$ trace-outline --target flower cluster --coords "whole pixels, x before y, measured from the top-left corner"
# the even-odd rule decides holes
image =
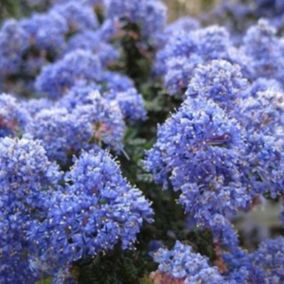
[[[0,97],[0,137],[13,136],[21,135],[23,133],[26,126],[29,122],[30,120],[30,116],[28,112],[24,109],[21,106],[15,97],[5,94],[1,94]]]
[[[189,82],[187,90],[185,94],[186,96],[196,98],[202,98],[211,99],[215,101],[219,105],[223,108],[228,109],[232,109],[238,100],[242,99],[246,94],[249,84],[248,79],[243,76],[240,66],[236,64],[234,65],[225,60],[214,60],[209,63],[205,65],[200,65],[195,68],[193,75]]]
[[[80,158],[75,160],[72,169],[65,174],[65,182],[62,188],[62,175],[57,165],[49,161],[45,151],[39,142],[27,137],[22,139],[3,138],[0,142],[0,159],[1,165],[0,200],[1,208],[0,227],[1,231],[0,278],[2,283],[13,283],[18,278],[17,273],[20,266],[23,283],[29,279],[32,283],[44,273],[54,275],[63,267],[67,267],[75,261],[87,257],[91,257],[103,251],[109,250],[120,241],[124,249],[132,247],[144,220],[152,221],[152,212],[149,203],[138,189],[131,187],[121,175],[119,167],[105,151],[98,149],[83,153]]]
[[[193,219],[194,224],[213,230],[216,236],[225,240],[230,245],[236,244],[235,235],[231,231],[231,227],[227,218],[232,217],[238,210],[248,208],[254,194],[250,190],[250,179],[243,175],[248,165],[245,159],[246,145],[243,132],[236,120],[228,117],[224,111],[211,101],[202,99],[197,100],[187,99],[176,114],[171,117],[158,130],[158,141],[148,153],[146,167],[153,172],[156,181],[162,184],[166,187],[170,185],[177,191],[181,191],[180,202]],[[230,234],[230,242],[228,239]]]
[[[86,6],[82,6],[82,4],[74,1],[70,1],[72,2],[66,2],[66,4],[60,5],[56,5],[53,10],[54,11],[56,12],[64,18],[68,26],[68,32],[70,33],[74,33],[86,30],[87,29],[94,29],[98,26],[98,22],[96,16],[93,12],[91,8],[91,7]]]
[[[172,250],[164,249],[160,249],[154,254],[154,258],[155,262],[159,263],[159,266],[154,279],[160,278],[161,282],[156,283],[183,283],[187,284],[202,283],[210,283],[215,284],[226,283],[225,280],[218,271],[217,267],[213,267],[209,265],[207,258],[203,256],[198,253],[194,253],[191,247],[180,242],[178,240]],[[178,279],[181,282],[177,282]]]
[[[102,41],[101,42],[101,37],[98,32],[95,32],[91,30],[86,30],[75,35],[69,40],[67,44],[66,51],[68,53],[78,49],[88,50],[97,55],[100,59],[102,66],[106,66],[114,62],[119,58],[119,54],[117,50],[113,46],[106,42]]]
[[[35,85],[36,85],[36,90],[44,94],[47,94],[50,99],[55,99],[59,98],[78,82],[83,81],[87,84],[101,79],[101,64],[99,58],[87,50],[83,50],[79,49],[65,55],[63,59],[56,62],[56,63],[49,65],[44,68],[37,78]]]
[[[31,269],[30,258],[36,248],[30,241],[30,230],[34,228],[33,223],[36,222],[41,223],[47,216],[49,193],[57,189],[61,174],[57,165],[49,162],[44,149],[39,142],[26,138],[21,139],[3,138],[0,141],[0,206],[1,210],[0,223],[0,283],[23,283],[27,282],[34,283],[34,278],[38,277],[37,273]],[[22,273],[18,274],[19,270]]]
[[[65,173],[65,188],[52,194],[50,199],[46,219],[30,230],[30,238],[35,244],[39,239],[41,245],[34,255],[34,266],[40,271],[52,273],[60,273],[59,269],[67,267],[75,261],[95,256],[99,253],[108,251],[120,242],[123,249],[132,248],[144,220],[151,222],[153,213],[149,203],[138,189],[131,186],[122,176],[119,167],[111,157],[104,151],[97,149],[89,152],[84,152],[79,158],[74,160],[74,164],[69,172]]]
[[[125,20],[113,7],[121,5],[125,12],[128,9],[134,13],[137,11],[136,6],[141,8],[139,13],[140,17],[135,23],[142,29],[148,25],[146,33],[153,28],[153,22],[156,22],[155,34],[163,30],[165,19],[165,8],[160,1],[146,1],[142,5],[137,3],[133,10],[131,1],[127,2],[119,1],[113,4],[108,1],[84,1],[80,2],[72,1],[52,1],[54,5],[50,5],[49,10],[44,13],[34,13],[31,17],[18,20],[10,20],[6,21],[0,31],[0,85],[3,90],[9,93],[16,93],[26,96],[36,93],[54,100],[59,98],[78,82],[84,82],[86,86],[91,83],[102,86],[102,92],[112,101],[117,101],[126,119],[133,120],[143,119],[146,115],[142,98],[136,89],[133,82],[128,77],[124,77],[118,72],[110,72],[106,69],[111,65],[117,63],[120,58],[121,33],[123,34]],[[94,12],[93,5],[97,7],[98,3],[102,7],[105,15],[100,23],[97,16]],[[146,39],[142,38],[138,40],[140,46],[149,44]],[[163,18],[162,22],[155,17]],[[148,17],[152,12],[154,17]],[[118,86],[125,85],[122,89]]]
[[[274,204],[283,202],[284,187],[284,42],[281,33],[284,26],[283,1],[256,0],[249,6],[235,0],[237,10],[232,10],[233,4],[219,4],[217,14],[225,10],[231,13],[230,18],[239,20],[251,17],[244,25],[204,25],[202,16],[197,20],[188,16],[167,24],[166,8],[161,0],[20,0],[25,16],[4,20],[0,30],[0,283],[37,283],[50,278],[53,283],[91,283],[139,283],[150,277],[155,284],[174,283],[180,284],[213,283],[236,284],[261,283],[280,284],[284,282],[284,239],[280,237],[271,240],[269,235],[247,246],[241,218],[267,199]],[[152,223],[154,212],[142,191],[129,183],[123,173],[143,190],[160,187],[174,192],[157,191],[148,193],[157,214],[156,223],[145,228],[139,238],[144,223]],[[113,262],[115,266],[106,279],[86,279],[85,270],[104,271]],[[149,247],[159,268],[149,276]],[[162,248],[163,243],[177,242],[171,250]],[[138,237],[140,252],[123,252],[134,249]],[[168,111],[174,105],[178,107],[168,116]],[[284,222],[284,209],[279,219]],[[155,245],[161,248],[153,253]]]
[[[119,166],[108,151],[121,156],[124,147],[123,142],[127,123],[145,119],[146,113],[142,96],[137,90],[134,82],[119,68],[108,68],[113,64],[119,65],[122,55],[120,41],[113,38],[120,33],[124,20],[117,14],[111,15],[107,1],[93,1],[31,1],[27,4],[47,12],[33,13],[30,17],[17,20],[6,20],[0,30],[0,205],[1,209],[0,224],[0,283],[34,283],[47,277],[52,277],[55,283],[73,283],[74,279],[70,269],[76,262],[94,258],[98,255],[107,253],[115,247],[120,247],[124,250],[133,248],[144,221],[152,222],[153,214],[150,203],[137,188],[130,185],[122,175]],[[155,33],[161,29],[160,20],[166,16],[163,4],[149,1],[141,8],[139,20],[136,24],[147,33],[159,14],[159,19],[156,23]],[[103,16],[97,15],[97,5],[101,5]],[[153,12],[151,19],[147,18]]]
[[[21,135],[25,132],[35,139],[41,140],[49,158],[64,163],[69,161],[73,154],[79,154],[82,149],[88,149],[95,144],[119,151],[123,148],[122,142],[125,131],[125,121],[132,121],[145,119],[146,115],[143,99],[136,89],[133,81],[125,75],[107,69],[109,65],[118,60],[120,55],[118,49],[108,41],[103,39],[110,25],[119,20],[117,16],[110,17],[100,26],[96,15],[91,6],[98,3],[94,1],[82,4],[75,1],[57,1],[46,13],[34,14],[29,18],[25,18],[18,21],[12,20],[5,22],[0,32],[0,60],[3,65],[0,74],[1,88],[10,90],[30,97],[32,93],[36,92],[40,99],[13,101],[5,96],[1,97],[3,108],[1,115],[1,136],[14,135]],[[144,15],[143,21],[147,21]]]
[[[35,139],[41,140],[42,144],[46,150],[50,160],[56,160],[66,164],[68,158],[74,154],[79,152],[81,148],[85,148],[85,144],[92,138],[92,126],[87,124],[81,119],[74,115],[69,113],[66,109],[62,108],[54,109],[45,109],[37,113],[32,121],[26,126],[26,133],[30,134]]]
[[[28,36],[23,28],[14,20],[7,20],[3,25],[0,32],[0,59],[1,57],[0,64],[0,78],[1,78],[9,74],[15,74],[20,67],[21,63],[21,56],[27,47],[28,45]]]
[[[163,48],[161,48],[157,54],[154,72],[164,78],[164,83],[170,95],[182,95],[186,89],[193,72],[193,71],[198,64],[205,64],[215,59],[224,59],[232,63],[239,64],[242,70],[247,71],[247,56],[239,49],[234,46],[231,40],[228,32],[225,28],[218,26],[212,26],[205,28],[196,28],[194,25],[193,27],[181,29],[181,32],[171,33],[165,32],[166,40]],[[179,27],[179,21],[171,25]]]
[[[241,283],[272,283],[279,284],[283,282],[283,261],[284,253],[283,236],[272,240],[263,241],[257,250],[251,253],[240,250],[235,251],[233,254],[228,254],[224,255],[224,265],[226,268],[222,273],[218,267],[210,265],[208,259],[198,253],[194,253],[191,247],[182,243],[177,241],[174,247],[170,250],[162,248],[157,251],[153,256],[155,262],[159,263],[158,270],[153,274],[154,283],[186,283],[190,284],[197,283],[228,283],[232,284]]]
[[[283,268],[284,256],[284,237],[278,237],[278,238],[262,242],[257,250],[251,254],[250,258],[251,258],[253,265],[257,267],[267,283],[282,283],[284,280]]]
[[[137,0],[128,0],[124,1],[116,0],[106,0],[106,13],[108,18],[118,18],[120,21],[132,24],[136,24],[139,28],[142,36],[143,37],[154,40],[156,35],[163,31],[166,23],[166,9],[164,5],[161,1],[149,0],[145,0],[141,1]]]
[[[284,110],[282,100],[282,93],[272,90],[260,91],[252,95],[248,80],[243,76],[238,66],[222,60],[213,60],[210,64],[198,66],[195,70],[186,93],[186,98],[179,110],[158,129],[157,142],[147,154],[146,168],[152,172],[156,181],[166,187],[171,187],[176,191],[180,192],[180,202],[193,220],[193,224],[211,229],[215,237],[223,242],[226,246],[233,247],[237,245],[236,235],[230,224],[230,219],[240,210],[248,210],[257,195],[267,192],[274,198],[283,193],[283,175],[284,171],[283,142],[283,118]]]
[[[164,45],[157,54],[154,72],[163,78],[164,84],[170,95],[182,95],[186,89],[195,68],[200,64],[207,64],[216,59],[223,59],[233,64],[238,64],[242,72],[251,82],[261,78],[272,80],[277,80],[283,86],[283,43],[280,38],[276,35],[276,29],[266,20],[261,19],[256,25],[250,27],[241,40],[240,45],[235,45],[229,33],[225,28],[217,26],[211,26],[206,28],[190,29],[180,29],[180,32],[172,33],[165,32],[166,38]],[[175,25],[179,25],[178,21]]]
[[[256,26],[249,28],[244,38],[244,43],[243,48],[245,53],[249,58],[251,71],[251,75],[252,79],[262,77],[270,79],[277,79],[281,82],[283,75],[282,75],[284,63],[282,55],[282,49],[280,41],[276,36],[276,29],[270,26],[268,22],[264,20],[260,20]]]
[[[210,18],[218,19],[218,21],[227,26],[228,26],[233,34],[239,36],[241,32],[249,26],[253,24],[256,20],[260,18],[264,18],[268,19],[271,24],[277,29],[282,30],[284,25],[284,21],[283,14],[284,8],[283,1],[279,0],[254,0],[249,2],[244,0],[228,1],[222,0],[213,11],[209,17]]]

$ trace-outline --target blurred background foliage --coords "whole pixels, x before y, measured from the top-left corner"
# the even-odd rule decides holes
[[[219,0],[164,0],[168,7],[169,15],[169,20],[171,21],[177,18],[179,18],[186,15],[197,16],[201,13],[205,12],[211,9],[218,4]]]

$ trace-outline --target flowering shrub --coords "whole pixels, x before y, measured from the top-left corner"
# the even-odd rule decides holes
[[[167,24],[167,8],[160,0],[70,0],[27,0],[18,2],[22,10],[16,17],[3,19],[0,30],[0,284],[41,283],[110,283],[199,284],[216,283],[237,284],[264,283],[279,284],[284,282],[284,251],[283,232],[284,208],[275,213],[263,210],[264,217],[252,239],[248,231],[257,224],[257,220],[244,222],[241,218],[246,218],[268,203],[277,209],[283,206],[284,186],[284,53],[281,24],[283,6],[281,1],[254,1],[254,6],[237,0],[235,4],[221,3],[212,13],[220,16],[220,10],[231,14],[227,21],[205,26],[204,21],[187,16]],[[231,24],[236,20],[243,22],[241,26]]]

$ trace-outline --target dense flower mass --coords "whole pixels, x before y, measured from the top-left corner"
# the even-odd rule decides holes
[[[233,108],[236,101],[243,98],[247,89],[249,85],[248,80],[244,77],[242,73],[239,65],[233,65],[227,61],[223,60],[214,60],[207,65],[203,65],[197,66],[191,79],[188,85],[188,88],[186,92],[186,96],[193,97],[201,97],[214,100],[216,102],[224,108]]]
[[[144,220],[151,222],[153,213],[149,203],[143,196],[139,190],[131,186],[121,175],[120,169],[110,156],[109,154],[99,149],[82,153],[79,159],[76,159],[72,168],[65,176],[66,188],[62,191],[58,191],[51,196],[50,204],[45,221],[40,224],[37,228],[31,231],[31,238],[35,241],[41,239],[41,246],[38,252],[38,269],[46,269],[49,271],[57,272],[61,267],[65,267],[77,260],[94,256],[101,252],[105,252],[111,249],[120,242],[123,249],[132,247],[140,230]],[[48,235],[44,234],[48,231]]]
[[[0,64],[0,77],[7,75],[16,73],[20,67],[21,61],[21,55],[24,51],[28,45],[28,35],[22,27],[14,20],[9,20],[4,23],[1,29],[0,34],[0,59],[1,57]]]
[[[77,83],[75,82],[81,80],[86,82],[86,83],[98,80],[100,80],[101,72],[101,64],[99,58],[92,54],[91,52],[83,50],[76,50],[73,52],[69,53],[61,60],[52,65],[45,67],[42,72],[37,79],[36,84],[36,89],[40,92],[46,93],[51,99],[55,99],[61,96],[73,86]]]
[[[230,220],[238,210],[248,210],[257,196],[268,191],[273,198],[283,194],[283,175],[284,171],[283,144],[283,113],[282,94],[274,87],[265,91],[255,91],[255,95],[251,93],[252,88],[238,66],[223,60],[214,60],[209,64],[199,66],[195,68],[186,93],[187,98],[177,113],[167,120],[158,130],[157,144],[147,153],[146,168],[152,172],[156,181],[166,187],[171,186],[176,191],[181,192],[179,200],[196,225],[211,229],[215,238],[222,241],[225,246],[232,247],[238,244],[235,233],[230,224]]]
[[[24,109],[23,109],[14,97],[10,95],[6,94],[1,94],[0,97],[0,137],[13,136],[19,135],[23,133],[25,127],[29,121],[30,119],[29,113]]]
[[[74,1],[70,1],[63,5],[59,5],[54,7],[54,11],[56,12],[64,18],[68,26],[68,29],[69,33],[72,33],[85,30],[86,29],[94,29],[98,25],[96,16],[93,12],[91,8],[92,7],[82,6],[82,3],[77,3]]]
[[[250,62],[251,74],[254,79],[261,77],[268,78],[277,79],[281,82],[284,63],[281,54],[282,51],[279,39],[276,36],[276,29],[269,25],[269,23],[263,20],[259,21],[257,26],[251,27],[244,38],[244,52],[249,56]]]
[[[184,29],[179,32],[168,34],[165,33],[167,39],[165,42],[164,47],[160,49],[156,56],[155,71],[158,75],[163,76],[166,87],[171,95],[183,95],[184,92],[195,68],[199,64],[206,64],[213,60],[222,59],[238,64],[243,72],[249,72],[247,67],[248,61],[247,55],[240,49],[236,48],[233,44],[229,34],[225,28],[218,26],[211,26],[206,28],[190,29]]]
[[[39,50],[43,50],[53,52],[60,52],[61,49],[64,48],[64,35],[67,31],[67,24],[64,18],[58,14],[51,11],[50,13],[46,14],[34,14],[31,18],[22,20],[20,23],[21,26],[27,34],[31,43],[31,47],[35,47]]]
[[[105,42],[101,41],[101,37],[98,33],[91,30],[86,30],[75,35],[68,41],[66,51],[69,52],[79,49],[89,50],[95,54],[99,57],[101,62],[104,66],[110,64],[114,62],[118,59],[119,55],[118,51],[111,45]]]
[[[177,191],[181,191],[180,201],[198,226],[210,227],[217,236],[223,238],[226,231],[231,230],[228,220],[237,210],[247,208],[251,201],[253,194],[250,190],[249,179],[244,174],[247,166],[244,158],[246,146],[241,128],[235,120],[227,117],[225,112],[212,102],[201,99],[197,100],[187,99],[177,113],[170,118],[158,131],[158,141],[149,152],[146,164],[147,168],[152,171],[157,182],[161,183],[165,186],[171,185]]]
[[[158,269],[153,276],[154,279],[158,279],[157,283],[181,283],[226,283],[230,284],[243,283],[272,283],[279,284],[283,282],[283,251],[284,253],[283,237],[278,238],[262,242],[259,247],[255,252],[249,253],[243,251],[239,249],[232,254],[228,254],[224,256],[224,264],[226,268],[225,272],[221,273],[217,267],[211,266],[206,258],[198,253],[194,253],[191,247],[178,241],[176,243],[172,250],[161,248],[153,255],[155,262],[159,263]]]
[[[0,284],[69,283],[142,283],[167,284],[282,284],[284,280],[284,242],[282,237],[284,218],[283,200],[284,194],[284,6],[280,0],[251,0],[221,1],[213,11],[200,14],[197,18],[186,16],[167,23],[167,10],[163,0],[23,0],[19,1],[1,1],[0,16],[0,264]],[[191,1],[178,1],[185,6]]]
[[[125,130],[125,124],[120,110],[115,102],[111,103],[100,96],[99,93],[93,92],[84,96],[85,103],[77,107],[71,103],[73,98],[67,95],[65,100],[60,103],[60,107],[40,110],[32,119],[26,127],[26,133],[30,134],[35,139],[41,140],[45,148],[50,159],[60,161],[64,163],[74,154],[78,154],[83,149],[87,149],[94,145],[105,145],[118,151],[122,150],[123,147],[122,142]]]
[[[284,256],[284,240],[283,236],[278,238],[262,242],[257,250],[250,256],[254,265],[257,267],[262,274],[263,278],[268,283],[282,283],[284,280],[283,268]]]
[[[40,223],[46,218],[48,205],[48,192],[56,190],[61,174],[57,166],[53,163],[49,162],[44,149],[39,142],[26,138],[20,139],[2,138],[0,141],[0,205],[1,209],[0,224],[1,235],[0,240],[0,283],[23,283],[27,282],[34,283],[34,280],[37,276],[36,272],[31,270],[29,255],[32,255],[36,247],[30,242],[29,233],[31,229],[34,229],[33,223],[36,221]],[[21,271],[20,275],[17,274]]]
[[[103,250],[109,250],[121,239],[123,249],[132,246],[144,220],[152,221],[152,212],[149,203],[138,189],[131,187],[121,175],[119,168],[107,153],[98,149],[81,155],[72,168],[65,176],[65,189],[59,186],[62,175],[57,165],[49,162],[44,149],[39,142],[27,138],[19,139],[3,138],[0,144],[1,177],[0,188],[1,196],[0,200],[1,208],[1,255],[0,259],[1,283],[13,283],[17,277],[17,269],[22,268],[23,283],[30,278],[37,278],[40,273],[55,273],[62,267],[84,257],[95,255]]]
[[[43,145],[47,152],[49,159],[64,162],[68,159],[68,156],[72,156],[72,152],[77,153],[82,148],[84,148],[84,143],[86,143],[92,138],[92,128],[83,121],[74,115],[69,113],[66,109],[61,109],[49,109],[43,110],[36,114],[32,121],[27,127],[26,132],[30,134],[35,139],[41,140]]]
[[[128,0],[124,1],[116,0],[107,0],[106,2],[107,18],[117,18],[123,21],[129,22],[130,24],[134,24],[138,25],[141,29],[142,36],[150,39],[159,33],[162,32],[166,22],[166,9],[164,5],[161,1],[149,0],[137,1],[139,0]]]
[[[208,262],[208,259],[197,253],[193,252],[191,247],[183,244],[180,242],[178,240],[172,250],[160,249],[154,254],[154,258],[155,262],[159,263],[158,271],[156,272],[157,276],[155,277],[161,277],[165,282],[160,283],[183,283],[187,284],[200,283],[210,283],[215,284],[226,283],[224,279],[218,271],[217,267],[211,267]],[[176,280],[181,280],[181,282],[173,282]]]

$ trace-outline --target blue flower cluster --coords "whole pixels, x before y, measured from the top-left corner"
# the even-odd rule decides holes
[[[42,71],[39,75],[36,80],[35,86],[37,91],[42,93],[47,94],[50,99],[55,99],[59,98],[79,81],[85,81],[86,84],[98,81],[101,79],[101,64],[99,58],[87,50],[83,50],[79,49],[65,55],[62,60],[60,60],[53,64],[44,67]]]
[[[261,20],[255,25],[249,28],[238,46],[230,37],[229,33],[225,28],[217,26],[201,27],[188,19],[175,22],[165,29],[163,43],[157,53],[154,74],[163,79],[163,85],[169,95],[175,95],[183,98],[182,104],[174,114],[158,127],[157,141],[147,153],[145,164],[146,169],[153,174],[154,180],[166,189],[170,188],[179,193],[179,202],[185,209],[191,228],[208,229],[212,232],[214,243],[230,252],[222,256],[224,262],[221,271],[225,278],[217,283],[281,283],[282,279],[278,274],[278,267],[283,270],[283,265],[279,264],[276,251],[271,255],[260,246],[259,251],[263,251],[263,257],[255,253],[247,253],[240,248],[237,232],[233,224],[234,217],[241,211],[250,211],[260,199],[268,196],[276,200],[283,195],[284,182],[283,121],[284,110],[283,99],[283,44],[274,27],[267,20]],[[163,250],[165,258],[159,259],[161,273],[168,273],[171,277],[184,280],[186,276],[191,276],[191,270],[185,275],[177,275],[175,270],[184,272],[180,267],[181,253],[173,249],[172,253]],[[281,239],[276,241],[267,241],[267,245],[281,246]],[[187,252],[188,257],[193,258],[191,253]],[[269,262],[274,258],[278,261]],[[267,257],[267,269],[265,257]]]
[[[175,245],[172,250],[164,249],[165,248],[160,249],[154,254],[154,258],[155,262],[159,263],[158,269],[154,278],[160,277],[163,281],[157,283],[183,283],[187,284],[202,283],[208,283],[217,284],[226,283],[225,279],[222,276],[216,267],[210,266],[207,258],[203,256],[198,253],[194,253],[191,247],[182,243],[177,241]],[[175,280],[179,280],[182,282],[175,282]]]
[[[249,86],[249,81],[242,73],[240,66],[236,64],[232,64],[225,60],[214,60],[209,63],[205,65],[200,65],[196,67],[192,76],[189,82],[188,87],[185,94],[187,97],[212,99],[220,106],[225,109],[229,110],[233,108],[237,101],[243,99],[246,95],[247,90]]]
[[[278,237],[278,238],[262,242],[257,250],[251,254],[250,258],[251,258],[253,265],[257,267],[267,283],[282,283],[284,280],[283,266],[284,258],[284,237]]]
[[[240,210],[248,210],[258,195],[268,192],[274,199],[283,193],[284,179],[283,132],[283,94],[273,89],[261,90],[251,95],[252,87],[241,71],[241,67],[222,60],[214,60],[206,65],[199,65],[194,71],[185,94],[186,98],[179,110],[158,129],[157,142],[147,154],[146,168],[153,173],[155,180],[166,188],[171,187],[176,191],[181,192],[179,201],[183,206],[195,225],[210,229],[217,240],[221,241],[226,246],[232,248],[238,245],[237,237],[230,223],[230,219]]]
[[[30,239],[30,232],[34,227],[33,223],[36,222],[40,223],[44,221],[47,215],[48,203],[50,192],[57,190],[58,184],[62,176],[57,165],[49,162],[44,149],[39,142],[26,138],[20,139],[7,137],[0,140],[0,206],[1,210],[0,223],[0,283],[33,283],[38,276],[37,271],[33,271],[30,261],[30,257],[36,248],[32,243]]]
[[[61,5],[56,5],[53,10],[63,17],[65,20],[68,26],[68,32],[70,33],[74,33],[86,30],[87,29],[95,29],[98,25],[98,21],[95,14],[93,12],[91,8],[87,6],[83,6],[80,2],[71,1]]]
[[[162,47],[157,54],[154,73],[162,77],[166,88],[170,95],[183,95],[188,85],[193,72],[198,65],[210,63],[214,59],[222,59],[234,64],[238,64],[242,72],[250,81],[254,81],[260,78],[278,80],[283,87],[283,43],[280,37],[277,36],[275,28],[266,20],[261,19],[256,25],[250,27],[242,39],[239,45],[234,44],[234,40],[230,37],[229,33],[224,27],[216,26],[211,26],[204,28],[197,28],[193,25],[188,28],[179,27],[179,20],[175,23],[171,24],[174,28],[176,24],[180,32],[163,33],[166,38]]]
[[[257,19],[262,18],[268,19],[271,24],[277,29],[282,30],[284,25],[284,16],[283,18],[284,5],[282,0],[257,0],[249,1],[242,0],[230,1],[222,0],[213,11],[209,17],[209,18],[214,17],[214,20],[221,19],[222,24],[228,26],[233,34],[238,35],[246,28],[254,23]]]
[[[168,235],[177,242],[171,251],[161,247],[154,255],[154,261],[160,265],[151,277],[155,284],[169,283],[280,284],[284,282],[284,239],[280,237],[266,240],[248,251],[242,247],[236,220],[240,213],[250,211],[266,197],[280,203],[284,192],[284,41],[278,28],[284,26],[282,1],[255,0],[253,5],[241,6],[230,16],[241,19],[251,15],[262,15],[268,18],[256,21],[242,33],[232,33],[222,25],[203,25],[202,20],[189,17],[181,18],[167,25],[166,7],[161,0],[26,0],[24,6],[34,7],[38,11],[25,18],[4,20],[0,30],[0,284],[31,283],[50,277],[55,284],[76,283],[74,268],[110,252],[133,249],[144,222],[152,223],[154,213],[143,193],[124,178],[118,162],[113,156],[118,156],[131,181],[136,180],[143,189],[154,185],[153,180],[165,190],[172,189],[178,203],[184,210],[188,225],[181,234],[165,235],[158,216],[156,226],[147,228],[160,243]],[[188,246],[176,240],[186,232],[189,240],[194,233],[208,235],[210,258],[193,251],[201,247],[199,243]],[[140,262],[148,254],[144,250],[152,236],[142,234],[142,251],[133,257]],[[166,195],[151,192],[158,215],[165,208],[157,208]],[[165,112],[173,101],[181,105],[163,123]],[[140,175],[143,163],[147,172],[152,173],[153,181]],[[128,145],[137,147],[128,165]],[[156,129],[156,121],[162,122],[157,129],[156,143],[152,144]],[[217,8],[229,10],[233,7],[229,4]],[[148,115],[141,92],[146,95]],[[145,162],[139,160],[146,147]],[[284,224],[284,209],[280,218]]]
[[[241,283],[268,283],[279,284],[283,282],[283,263],[284,251],[283,236],[275,239],[269,240],[262,242],[257,250],[251,253],[240,250],[235,251],[234,254],[228,254],[224,255],[224,271],[220,273],[220,268],[209,264],[209,260],[198,253],[194,253],[191,247],[178,241],[176,243],[172,250],[161,248],[153,255],[155,262],[159,263],[158,269],[153,276],[154,280],[158,279],[157,283],[189,283],[187,284],[202,283],[234,284]]]
[[[249,28],[244,38],[244,43],[243,48],[245,53],[249,58],[249,64],[251,71],[251,75],[252,79],[255,79],[261,77],[269,79],[278,79],[282,83],[283,74],[282,72],[284,64],[282,53],[283,51],[281,45],[280,39],[276,35],[276,29],[269,25],[268,21],[260,20],[257,25]]]
[[[124,250],[133,246],[144,220],[151,222],[153,213],[149,203],[139,190],[129,185],[122,176],[118,166],[108,153],[98,148],[89,152],[83,152],[79,158],[74,160],[72,168],[63,175],[56,164],[49,161],[44,149],[38,141],[26,137],[21,139],[14,138],[3,138],[0,142],[0,171],[1,175],[0,190],[0,203],[1,207],[0,228],[1,233],[0,242],[0,283],[32,283],[44,275],[52,275],[60,274],[63,266],[67,268],[75,261],[96,255],[111,249],[120,242]],[[21,275],[17,276],[20,267]]]
[[[42,95],[46,94],[51,99],[62,99],[66,104],[71,98],[74,104],[84,104],[83,99],[95,90],[101,91],[102,95],[110,102],[116,102],[119,106],[121,111],[126,119],[135,120],[144,119],[146,115],[142,97],[136,90],[133,82],[127,77],[117,73],[103,70],[99,58],[90,51],[81,49],[77,49],[63,56],[63,59],[45,67],[37,78],[36,83],[36,88]],[[77,99],[78,103],[74,103]]]
[[[34,283],[47,277],[52,277],[55,283],[73,283],[71,269],[75,262],[93,258],[100,254],[104,254],[119,245],[123,250],[133,248],[144,221],[152,222],[153,214],[150,201],[146,200],[141,191],[130,185],[122,175],[118,164],[107,150],[118,155],[123,154],[123,142],[127,124],[147,118],[143,98],[136,88],[135,83],[119,68],[109,68],[113,64],[118,64],[121,59],[121,41],[114,38],[123,30],[124,19],[117,15],[110,15],[106,1],[46,1],[38,2],[30,1],[30,5],[49,7],[45,13],[34,13],[30,17],[17,20],[6,20],[0,30],[0,205],[1,209],[0,224],[0,283]],[[163,4],[149,1],[141,8],[139,20],[136,24],[147,33],[159,14],[160,18],[156,23],[155,33],[160,31],[160,19],[165,17]],[[105,17],[99,18],[94,9],[100,4]],[[141,38],[139,43],[151,44]],[[153,12],[151,19],[146,18]]]
[[[18,23],[14,20],[7,20],[3,25],[0,32],[0,59],[1,57],[0,64],[0,77],[1,79],[7,75],[16,73],[20,67],[21,63],[21,59],[20,54],[23,54],[28,45],[28,35],[22,27],[18,25]]]
[[[15,97],[7,94],[1,94],[0,97],[0,138],[8,136],[18,136],[22,134],[27,124],[30,122],[31,118],[29,112],[22,108],[22,107]]]
[[[172,186],[175,190],[180,192],[180,202],[193,219],[195,224],[204,228],[209,228],[215,233],[216,237],[223,239],[229,245],[236,245],[237,241],[227,218],[232,217],[238,210],[248,208],[254,195],[250,188],[249,178],[242,174],[247,170],[248,163],[245,159],[246,155],[246,146],[244,134],[241,127],[236,120],[227,116],[225,112],[212,101],[202,99],[196,100],[189,98],[184,102],[179,111],[166,121],[158,130],[158,141],[148,153],[146,167],[153,172],[156,181],[165,187]]]
[[[0,87],[8,93],[15,93],[27,96],[37,93],[41,96],[46,96],[53,101],[60,98],[76,84],[84,82],[86,86],[90,84],[97,84],[100,88],[102,96],[118,103],[124,116],[128,120],[137,120],[146,118],[142,96],[137,91],[131,79],[116,72],[109,72],[108,67],[113,64],[120,64],[121,37],[124,33],[125,19],[113,8],[122,4],[120,11],[137,11],[136,6],[140,7],[139,14],[138,29],[148,27],[146,33],[156,25],[154,33],[163,31],[165,19],[165,8],[160,1],[145,1],[143,5],[136,3],[133,10],[132,2],[118,1],[112,5],[109,1],[55,1],[46,13],[35,13],[31,17],[18,20],[10,20],[6,21],[0,31]],[[104,15],[104,21],[100,23],[97,16],[94,12],[93,5],[97,7],[98,3],[101,7]],[[153,44],[145,38],[139,38],[139,47]],[[135,16],[131,16],[128,21],[134,21]],[[148,17],[153,12],[153,17]],[[155,19],[158,14],[160,19]]]
[[[103,66],[107,66],[116,61],[119,57],[119,52],[110,44],[101,40],[101,37],[98,32],[95,32],[91,30],[85,30],[75,35],[68,41],[66,51],[68,53],[78,49],[90,50],[90,51],[98,56]]]
[[[194,69],[200,64],[205,64],[215,59],[223,59],[233,63],[239,64],[242,70],[247,71],[247,56],[239,49],[234,46],[226,29],[220,26],[211,26],[204,28],[198,28],[197,24],[189,26],[189,27],[185,25],[180,28],[180,22],[178,21],[175,23],[171,24],[171,30],[175,30],[179,31],[170,33],[166,30],[164,34],[165,39],[162,47],[157,54],[154,72],[156,74],[163,77],[165,86],[167,89],[170,95],[182,95],[186,89]]]
[[[119,167],[108,154],[100,149],[82,153],[79,158],[74,160],[74,164],[69,172],[65,173],[65,188],[51,195],[46,218],[30,231],[30,237],[34,244],[40,239],[40,247],[35,253],[33,261],[36,268],[44,272],[57,273],[63,266],[67,268],[75,261],[95,256],[99,253],[108,251],[120,242],[123,249],[132,248],[144,220],[151,222],[153,213],[149,203],[138,189],[131,186],[121,175]]]
[[[4,108],[1,112],[1,136],[28,134],[35,139],[41,140],[49,158],[64,164],[69,161],[73,154],[78,155],[82,149],[86,150],[95,144],[113,149],[119,152],[123,147],[122,143],[125,131],[125,123],[145,119],[146,115],[142,95],[138,93],[133,81],[125,75],[118,72],[108,70],[108,66],[118,61],[120,56],[119,49],[109,41],[115,34],[119,33],[120,17],[110,16],[100,25],[92,6],[100,3],[105,9],[108,7],[106,3],[95,1],[81,3],[74,1],[56,1],[46,13],[34,14],[29,18],[6,21],[0,31],[0,83],[1,89],[29,97],[35,93],[41,99],[22,100],[14,101],[6,96],[1,97],[1,104]],[[141,21],[148,21],[145,17],[146,9],[152,9],[151,3],[145,3],[144,18],[141,13]],[[110,37],[106,35],[112,30]]]
[[[117,0],[106,0],[106,12],[107,18],[118,18],[120,21],[132,24],[136,24],[140,28],[141,36],[149,40],[155,40],[155,36],[162,32],[165,26],[166,22],[166,8],[164,4],[160,1],[152,0],[145,0],[141,1],[137,0],[127,0],[123,1]]]

